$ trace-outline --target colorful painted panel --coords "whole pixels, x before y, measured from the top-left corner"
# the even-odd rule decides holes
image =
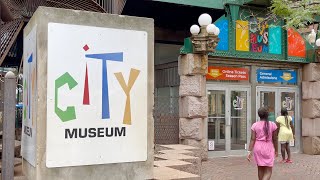
[[[277,26],[271,26],[273,27],[269,27],[269,53],[276,54],[280,54],[282,53],[282,49],[281,42],[282,36],[281,31],[281,27]]]
[[[291,28],[289,29],[288,30],[288,55],[291,56],[300,57],[305,58],[306,56],[306,45],[304,40],[302,36],[296,31]]]
[[[236,51],[247,51],[261,53],[282,54],[282,31],[280,26],[270,25],[268,23],[264,18],[256,17],[249,17],[248,21],[238,20],[236,22]]]
[[[226,51],[230,48],[228,48],[229,42],[228,44],[229,40],[228,31],[229,31],[228,26],[228,20],[221,20],[215,23],[218,28],[220,29],[220,33],[219,36],[220,40],[216,49],[217,50],[222,50]]]
[[[268,53],[269,49],[268,42],[268,25],[266,22],[262,23],[262,19],[257,18],[253,18],[249,20],[250,41],[250,51],[253,52],[263,52]]]
[[[248,21],[244,21],[238,20],[236,22],[236,50],[239,51],[249,51],[249,34],[248,25]]]

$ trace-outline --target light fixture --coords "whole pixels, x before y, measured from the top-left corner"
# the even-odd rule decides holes
[[[220,33],[220,29],[217,27],[216,26],[214,33],[214,34],[218,36]]]
[[[198,35],[200,31],[200,27],[197,25],[193,25],[190,27],[190,31],[192,35]]]
[[[206,29],[209,34],[215,34],[216,28],[217,28],[214,24],[211,24],[207,25]]]
[[[212,23],[212,19],[210,15],[206,13],[202,14],[201,14],[198,19],[198,22],[201,27],[204,27]]]
[[[314,29],[313,28],[311,32],[308,36],[308,41],[310,44],[314,44],[316,40],[316,34]]]
[[[220,29],[213,24],[209,24],[206,28],[207,32],[210,34],[219,35],[220,31]]]
[[[320,38],[316,40],[316,46],[319,47],[320,47]]]
[[[191,41],[193,45],[193,53],[205,54],[210,52],[214,52],[215,49],[219,40],[218,36],[220,32],[220,29],[212,23],[212,19],[210,15],[205,13],[206,14],[201,14],[198,19],[198,21],[201,27],[197,25],[193,25],[190,27],[190,31],[192,35],[191,37]]]

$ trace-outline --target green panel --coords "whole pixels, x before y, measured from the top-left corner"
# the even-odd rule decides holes
[[[305,58],[293,57],[288,57],[288,59],[284,59],[282,55],[275,55],[264,53],[260,53],[240,52],[234,52],[234,53],[227,51],[217,51],[213,53],[209,53],[209,56],[228,57],[242,59],[254,59],[258,60],[277,61],[296,62],[304,63],[308,63],[309,61],[308,62]],[[186,38],[184,41],[184,46],[181,48],[180,53],[183,54],[193,53],[193,47],[190,38]]]
[[[284,29],[282,29],[282,37],[281,41],[282,47],[282,51],[281,49],[282,54],[278,54],[250,52],[246,52],[236,51],[235,48],[236,39],[235,34],[235,23],[234,19],[250,20],[246,18],[251,14],[245,9],[241,9],[239,12],[239,6],[235,5],[230,5],[226,7],[229,8],[229,13],[227,18],[229,19],[229,51],[217,51],[213,53],[209,53],[209,56],[224,57],[228,57],[236,59],[254,59],[258,61],[274,61],[293,62],[308,63],[314,61],[314,50],[312,46],[306,41],[306,46],[307,54],[306,58],[294,57],[288,57],[287,50],[288,45],[287,44],[287,31]],[[180,53],[182,54],[193,53],[193,47],[190,38],[185,38],[184,45],[181,49]],[[283,26],[285,22],[281,21],[274,22],[269,20],[268,23],[271,27],[272,25],[279,26]],[[265,15],[265,11],[260,11],[258,14],[261,16]],[[223,15],[220,19],[226,18]]]
[[[184,41],[184,45],[185,46],[181,47],[180,52],[180,54],[185,54],[192,53],[193,51],[193,46],[190,38],[185,38]]]
[[[193,6],[209,8],[220,9],[224,9],[224,4],[230,3],[242,5],[245,3],[251,2],[253,0],[152,0],[155,1],[164,2],[178,4]]]

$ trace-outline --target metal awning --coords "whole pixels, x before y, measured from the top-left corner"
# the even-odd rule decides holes
[[[43,6],[61,8],[79,10],[83,10],[88,11],[105,13],[106,11],[98,4],[93,0],[4,0],[0,1],[1,5],[0,32],[1,39],[0,54],[0,66],[4,60],[7,56],[12,46],[16,41],[16,39],[24,24],[28,19],[32,17],[33,14],[39,6]]]
[[[30,18],[38,7],[39,6],[43,6],[61,8],[78,10],[82,10],[89,11],[105,13],[106,11],[93,0],[4,0],[5,3],[13,14],[15,15],[13,16],[20,18],[24,17],[26,18]]]
[[[0,48],[0,65],[1,65],[7,55],[9,51],[16,39],[19,33],[22,29],[24,23],[22,19],[16,19],[12,21],[10,21],[1,25],[0,32],[0,38],[1,43]]]
[[[176,4],[192,6],[208,8],[217,9],[224,9],[224,5],[228,3],[243,5],[243,4],[248,3],[254,0],[152,0],[155,1],[164,2],[168,3],[172,3]]]

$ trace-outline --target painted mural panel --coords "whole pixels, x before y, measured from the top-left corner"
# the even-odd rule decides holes
[[[281,31],[281,27],[277,26],[272,26],[270,27],[269,28],[269,53],[276,54],[281,54],[282,52],[281,42],[282,36]]]
[[[268,26],[267,22],[264,22],[263,19],[259,18],[251,18],[249,22],[250,40],[250,51],[253,52],[262,52],[267,53],[269,52],[268,39]]]
[[[291,56],[300,57],[305,58],[306,56],[306,45],[304,40],[302,36],[296,31],[291,28],[289,29],[288,30],[288,55]]]
[[[228,25],[228,20],[224,19],[223,20],[219,20],[219,21],[215,23],[218,28],[220,29],[220,33],[219,36],[220,40],[216,49],[218,50],[222,50],[226,51],[230,48],[228,48],[229,42],[228,44],[229,39],[228,32],[229,32]]]
[[[248,21],[244,21],[238,20],[236,22],[236,50],[239,51],[249,51],[249,36]]]

